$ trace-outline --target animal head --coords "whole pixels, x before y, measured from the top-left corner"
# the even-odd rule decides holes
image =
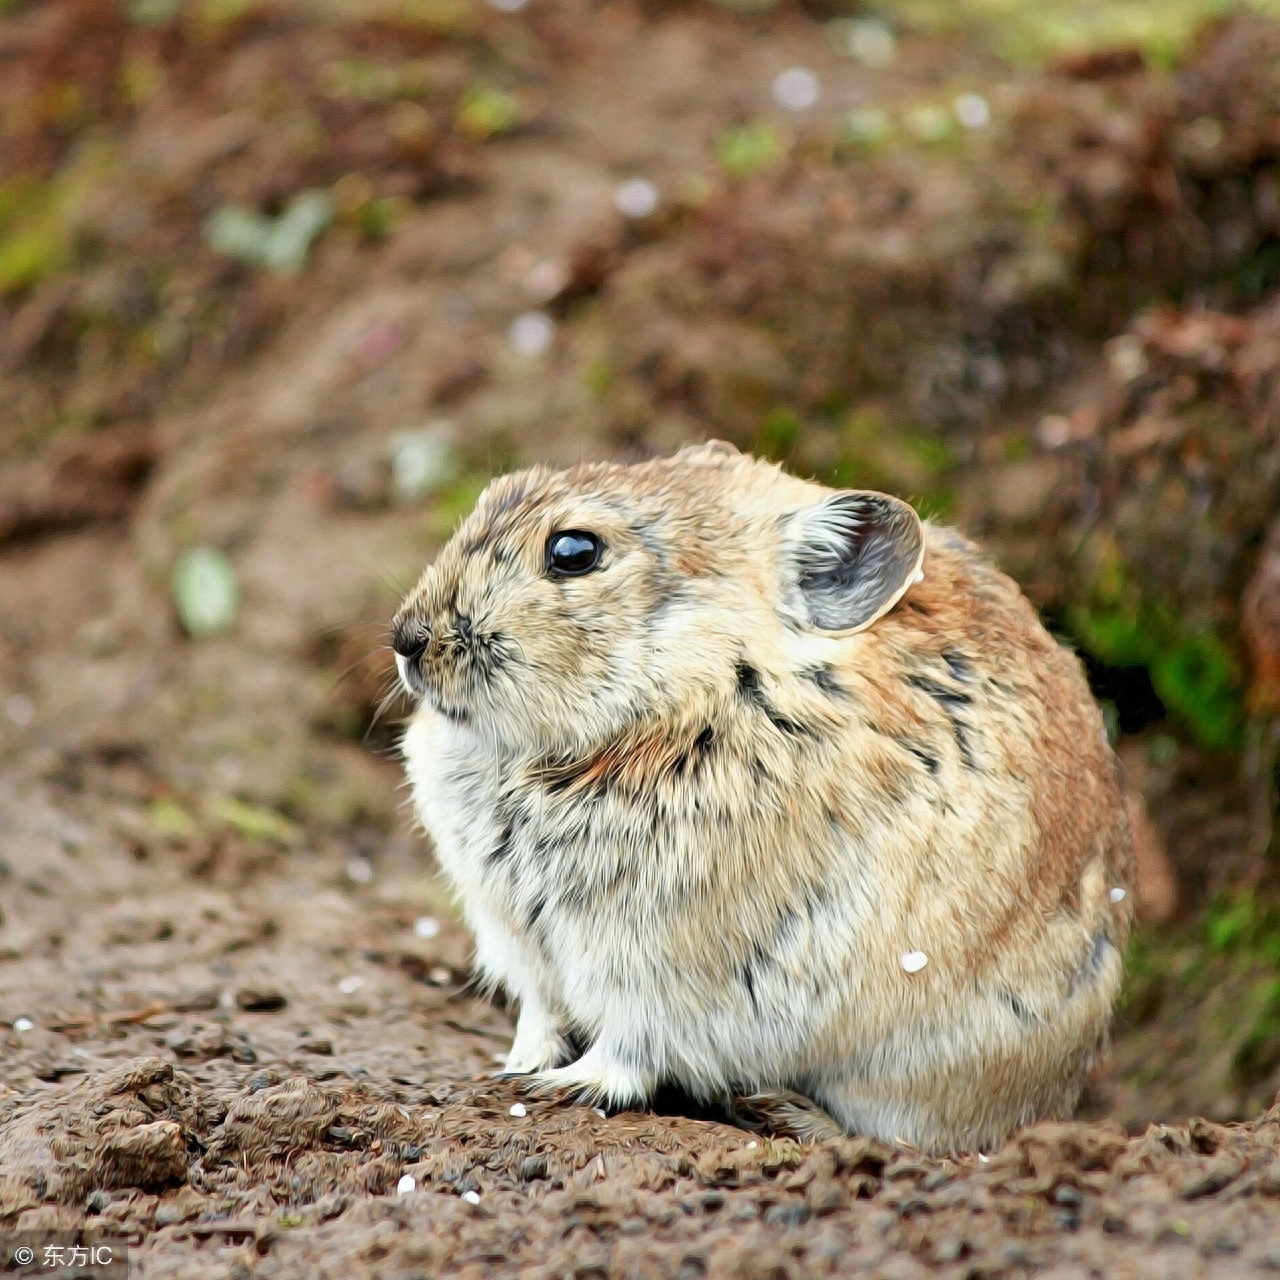
[[[440,713],[509,749],[571,755],[598,747],[639,723],[704,714],[708,704],[741,690],[742,671],[773,671],[868,629],[897,603],[917,575],[924,555],[924,528],[910,505],[879,493],[831,490],[786,475],[774,466],[714,443],[682,450],[673,457],[633,465],[591,464],[560,472],[538,467],[496,479],[402,604],[393,622],[393,646],[405,688]]]

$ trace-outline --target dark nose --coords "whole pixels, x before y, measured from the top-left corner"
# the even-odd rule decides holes
[[[391,645],[397,659],[397,667],[402,681],[411,694],[420,694],[423,686],[422,667],[422,658],[430,642],[430,634],[425,626],[412,620],[403,620],[392,627]]]
[[[422,624],[409,620],[403,620],[393,627],[391,640],[393,652],[411,662],[419,660],[429,644],[429,632]]]

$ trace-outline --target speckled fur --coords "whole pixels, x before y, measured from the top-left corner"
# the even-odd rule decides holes
[[[815,629],[798,609],[788,554],[830,491],[717,445],[648,463],[527,471],[496,480],[398,612],[398,631],[424,637],[423,696],[403,743],[416,806],[476,938],[478,968],[521,1002],[510,1065],[536,1089],[565,1089],[619,1105],[643,1101],[664,1080],[703,1096],[791,1088],[816,1100],[846,1128],[936,1150],[986,1148],[1027,1120],[1070,1113],[1105,1034],[1118,988],[1133,895],[1130,844],[1113,755],[1077,660],[1047,634],[1019,590],[953,530],[925,525],[924,576],[867,629],[853,634]],[[608,544],[600,570],[557,581],[543,572],[546,537],[564,528],[595,530]],[[923,971],[906,973],[901,957],[916,950],[929,957]],[[565,1066],[570,1036],[588,1049]]]

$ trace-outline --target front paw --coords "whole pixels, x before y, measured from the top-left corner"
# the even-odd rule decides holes
[[[504,1068],[496,1074],[501,1078],[521,1077],[534,1073],[546,1072],[566,1062],[570,1055],[565,1041],[557,1035],[552,1034],[535,1042],[529,1041],[522,1043],[519,1035],[507,1056]]]
[[[522,1078],[523,1087],[531,1093],[541,1096],[559,1094],[578,1102],[615,1109],[626,1109],[644,1104],[652,1093],[655,1083],[645,1072],[622,1066],[610,1060],[593,1048],[575,1062],[559,1068],[540,1071]]]

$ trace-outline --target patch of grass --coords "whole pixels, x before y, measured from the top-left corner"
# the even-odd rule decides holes
[[[32,179],[16,179],[0,185],[0,294],[30,287],[68,266],[72,257],[70,241],[65,229],[59,192],[55,184],[38,182]]]
[[[285,845],[294,844],[301,833],[298,825],[275,810],[245,802],[229,796],[212,798],[207,805],[208,816],[231,828],[244,839],[257,842],[273,841]]]
[[[518,123],[519,113],[515,101],[510,94],[496,88],[481,86],[473,86],[464,93],[459,103],[455,124],[459,133],[480,141],[511,131]]]
[[[887,422],[877,410],[865,408],[849,413],[842,430],[840,455],[820,478],[834,487],[876,489],[907,496],[925,516],[945,518],[955,509],[955,493],[949,481],[956,461],[948,441],[909,423]]]
[[[1110,667],[1145,667],[1155,692],[1167,710],[1185,726],[1199,744],[1212,750],[1231,750],[1240,747],[1246,720],[1244,706],[1245,681],[1241,665],[1229,643],[1206,622],[1188,617],[1169,601],[1151,597],[1113,539],[1091,539],[1081,550],[1081,560],[1092,562],[1084,598],[1065,609],[1065,623],[1078,646]]]
[[[789,459],[801,436],[802,424],[798,416],[791,409],[779,407],[772,410],[766,415],[758,430],[753,443],[752,452],[778,462],[783,462]]]
[[[1110,666],[1147,668],[1155,691],[1168,711],[1181,720],[1200,744],[1212,750],[1230,750],[1239,745],[1244,725],[1242,674],[1237,660],[1222,640],[1208,631],[1188,630],[1185,623],[1169,607],[1139,599],[1135,603],[1098,601],[1068,608],[1067,622],[1079,645]]]
[[[479,497],[489,482],[489,476],[468,472],[440,490],[433,497],[431,516],[431,529],[433,536],[444,542],[457,526],[473,509]]]
[[[717,139],[716,150],[719,163],[730,178],[742,178],[770,166],[782,158],[786,149],[784,141],[776,128],[768,123],[752,123],[728,130]]]
[[[1269,1084],[1280,1062],[1280,904],[1246,888],[1219,895],[1196,920],[1168,929],[1141,931],[1131,939],[1126,960],[1125,982],[1119,1006],[1121,1029],[1146,1027],[1162,1045],[1176,1034],[1195,1046],[1196,1073],[1215,1083],[1215,1090],[1237,1095],[1245,1111],[1266,1103],[1274,1087]],[[1126,1077],[1137,1089],[1160,1081],[1168,1063],[1153,1068],[1144,1063],[1131,1064]]]
[[[1204,915],[1203,928],[1209,956],[1228,967],[1235,980],[1235,997],[1223,1010],[1220,1020],[1225,1034],[1234,1042],[1230,1067],[1236,1080],[1245,1084],[1268,1077],[1280,1064],[1280,959],[1280,904],[1260,897],[1249,888],[1215,899]]]
[[[992,50],[1013,63],[1036,66],[1059,55],[1088,49],[1135,45],[1154,66],[1176,67],[1198,30],[1207,22],[1248,7],[1265,13],[1280,13],[1280,0],[1122,0],[891,0],[882,0],[875,7],[891,21],[930,34],[941,36],[974,30]]]
[[[1212,953],[1237,957],[1246,969],[1259,964],[1272,969],[1280,968],[1280,904],[1261,898],[1251,889],[1243,889],[1216,899],[1206,911],[1203,923],[1205,942]]]
[[[148,817],[153,826],[161,833],[167,836],[179,839],[190,839],[197,835],[199,830],[197,822],[177,801],[170,797],[161,797],[152,802],[148,810]]]
[[[615,373],[610,363],[604,357],[590,360],[585,366],[583,372],[584,384],[591,395],[597,399],[604,399],[613,387],[615,380]]]
[[[27,289],[73,266],[76,254],[74,214],[96,182],[113,166],[109,147],[90,139],[51,180],[20,176],[0,183],[0,295]]]

